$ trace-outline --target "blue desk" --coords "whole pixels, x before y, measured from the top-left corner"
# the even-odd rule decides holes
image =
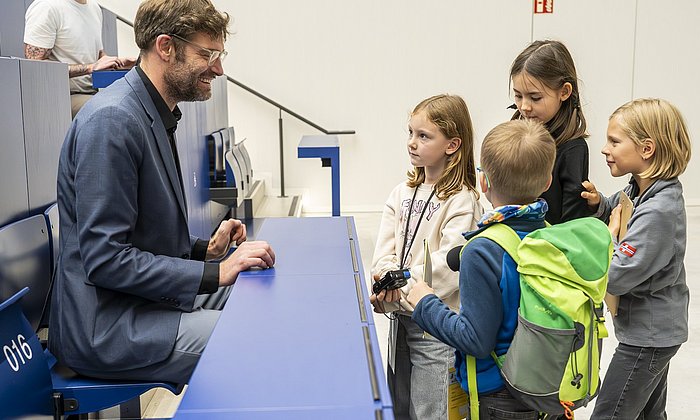
[[[340,174],[339,141],[337,136],[329,135],[321,136],[303,136],[298,146],[298,158],[321,158],[324,166],[329,166],[325,163],[330,161],[331,171],[332,197],[332,216],[340,216]]]
[[[115,81],[123,77],[129,70],[104,70],[102,71],[96,71],[92,73],[93,87],[97,89],[107,87]]]
[[[249,271],[241,273],[174,418],[243,419],[392,419],[390,395],[387,388],[365,283],[353,218],[329,218],[265,218],[255,237],[267,240],[275,249],[277,260],[274,269]]]

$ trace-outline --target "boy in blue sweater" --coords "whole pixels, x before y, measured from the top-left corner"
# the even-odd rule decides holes
[[[489,239],[480,237],[473,240],[464,248],[460,257],[456,258],[459,247],[448,254],[448,264],[452,256],[459,264],[460,313],[455,313],[437,297],[425,282],[420,282],[413,287],[407,299],[415,308],[412,318],[425,331],[456,349],[455,365],[458,379],[463,389],[468,392],[465,355],[475,355],[481,420],[490,419],[492,414],[521,419],[537,419],[537,412],[525,406],[512,397],[505,387],[498,367],[490,355],[493,350],[499,356],[506,353],[512,341],[517,324],[520,295],[519,276],[516,264],[504,249]],[[520,237],[545,226],[546,201],[537,198],[549,188],[556,152],[554,140],[542,124],[529,120],[514,120],[499,125],[489,132],[482,143],[479,179],[480,188],[494,208],[482,217],[476,231],[464,233],[467,240],[496,223],[505,223],[517,232]]]

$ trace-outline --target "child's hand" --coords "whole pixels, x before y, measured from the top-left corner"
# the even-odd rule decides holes
[[[587,201],[588,206],[592,209],[597,210],[600,203],[600,196],[595,187],[590,181],[583,181],[582,185],[586,191],[581,192],[581,197]]]
[[[401,297],[401,293],[400,289],[393,289],[391,290],[382,290],[378,295],[374,295],[378,301],[383,302],[392,302],[399,301]],[[380,280],[380,276],[376,273],[373,277],[374,281],[376,282]]]
[[[608,228],[613,238],[617,240],[619,233],[620,229],[621,209],[622,208],[619,203],[612,211],[609,219]]]
[[[384,313],[383,309],[383,305],[379,302],[377,296],[373,294],[371,295],[370,296],[370,303],[371,303],[373,307],[373,311],[376,313]]]
[[[413,286],[407,297],[407,301],[414,307],[416,307],[420,300],[427,295],[434,294],[434,290],[426,283],[424,281],[420,280]]]

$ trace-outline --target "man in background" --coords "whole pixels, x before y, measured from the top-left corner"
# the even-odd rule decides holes
[[[74,118],[78,111],[98,90],[92,88],[92,71],[128,68],[132,67],[135,61],[131,58],[122,58],[105,55],[101,37],[103,20],[101,8],[95,0],[35,0],[28,8],[25,17],[24,49],[26,58],[38,60],[53,60],[69,64],[71,104],[72,115]]]

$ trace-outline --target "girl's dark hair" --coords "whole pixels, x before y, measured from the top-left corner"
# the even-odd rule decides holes
[[[558,112],[545,126],[555,140],[557,146],[571,139],[588,137],[586,123],[581,107],[577,75],[573,59],[565,45],[559,41],[547,40],[539,40],[533,42],[518,55],[511,66],[510,74],[511,80],[516,76],[524,72],[541,82],[550,89],[559,90],[567,81],[572,87],[572,92],[568,99],[563,101]],[[511,119],[521,119],[521,113],[517,110]]]

